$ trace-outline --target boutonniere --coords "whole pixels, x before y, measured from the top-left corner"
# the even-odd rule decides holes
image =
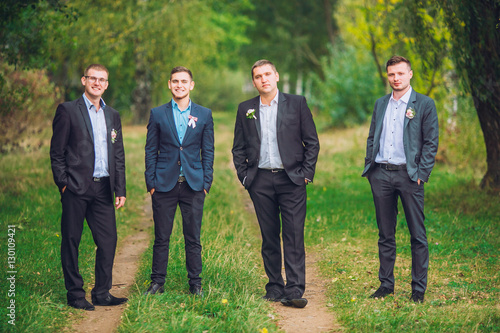
[[[411,107],[408,107],[406,111],[406,116],[408,119],[412,119],[414,118],[416,114],[415,110]]]
[[[114,144],[116,141],[117,136],[118,132],[117,130],[113,129],[111,131],[111,142]]]
[[[246,113],[246,118],[249,119],[257,119],[255,113],[255,109],[249,109]]]
[[[189,118],[188,127],[190,126],[194,129],[196,127],[196,123],[198,119],[197,117],[194,117],[190,115],[187,117]]]

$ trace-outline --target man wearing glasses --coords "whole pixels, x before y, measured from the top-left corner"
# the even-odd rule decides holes
[[[61,228],[61,259],[67,295],[67,304],[75,308],[86,310],[94,310],[94,305],[105,306],[124,304],[128,299],[114,297],[109,292],[112,285],[112,270],[117,240],[117,236],[114,206],[118,209],[123,207],[126,199],[125,178],[125,157],[120,116],[118,112],[105,104],[101,97],[108,86],[108,70],[102,65],[94,64],[87,67],[81,80],[85,90],[82,96],[74,101],[62,103],[57,108],[53,123],[53,133],[50,150],[51,163],[54,180],[60,191],[62,207]],[[78,250],[83,228],[83,220],[86,219],[96,245],[95,274],[95,283],[91,293],[93,305],[86,300],[83,279],[79,272],[78,259]]]

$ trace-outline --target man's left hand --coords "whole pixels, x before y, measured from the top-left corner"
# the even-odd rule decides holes
[[[116,197],[115,203],[116,209],[118,209],[124,206],[126,199],[126,197]]]

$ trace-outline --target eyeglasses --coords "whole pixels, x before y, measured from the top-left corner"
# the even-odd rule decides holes
[[[97,80],[100,84],[104,84],[107,80],[108,81],[107,79],[94,77],[95,76],[83,76],[91,83],[95,83]]]

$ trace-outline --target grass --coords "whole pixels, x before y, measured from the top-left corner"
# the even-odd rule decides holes
[[[477,185],[478,179],[473,178],[474,170],[451,173],[448,165],[437,164],[426,189],[425,213],[430,255],[429,282],[425,303],[417,306],[408,300],[411,292],[411,255],[409,235],[402,207],[399,207],[397,234],[397,258],[395,270],[396,285],[395,295],[381,300],[374,300],[367,297],[379,287],[378,274],[378,232],[370,187],[368,181],[360,176],[364,152],[364,142],[369,128],[361,128],[339,132],[322,134],[320,140],[323,144],[314,187],[309,190],[306,230],[308,250],[320,253],[322,258],[320,265],[322,274],[328,281],[328,302],[346,331],[367,332],[434,332],[491,332],[500,331],[500,309],[498,301],[500,294],[499,260],[500,232],[500,198],[489,196],[481,191]],[[347,137],[352,143],[345,143]]]
[[[500,331],[499,231],[500,199],[485,194],[477,186],[481,174],[474,165],[457,168],[449,164],[437,164],[426,188],[425,212],[430,254],[429,284],[425,303],[416,306],[410,302],[411,262],[408,232],[402,208],[397,223],[396,294],[381,301],[367,298],[378,286],[378,267],[377,230],[372,197],[368,181],[360,176],[368,127],[353,128],[320,134],[321,150],[314,184],[308,187],[308,214],[306,224],[306,248],[320,259],[321,276],[328,281],[328,306],[347,332],[405,332],[410,331],[491,332]],[[206,202],[202,229],[204,298],[192,297],[188,292],[182,232],[177,214],[172,240],[165,294],[146,297],[142,295],[149,282],[152,251],[151,247],[144,253],[119,332],[171,331],[176,332],[257,332],[264,328],[271,332],[278,331],[275,320],[269,317],[273,307],[260,299],[266,280],[261,264],[260,243],[255,217],[245,209],[248,197],[239,184],[233,171],[230,151],[232,140],[233,114],[214,114],[216,127],[216,153],[214,183]],[[65,305],[65,292],[59,256],[60,236],[60,205],[58,191],[52,180],[47,142],[41,149],[33,152],[2,155],[0,163],[0,244],[7,248],[7,225],[16,224],[16,327],[7,324],[8,296],[3,291],[0,300],[0,331],[58,332],[69,326],[83,314]],[[145,126],[124,128],[127,169],[127,208],[117,214],[119,241],[135,230],[145,205],[144,164]],[[92,283],[94,263],[94,246],[90,233],[86,227],[80,248],[80,267],[86,283]],[[0,259],[4,263],[0,285],[2,291],[7,290],[7,251],[2,251]],[[447,163],[457,157],[447,150]]]

